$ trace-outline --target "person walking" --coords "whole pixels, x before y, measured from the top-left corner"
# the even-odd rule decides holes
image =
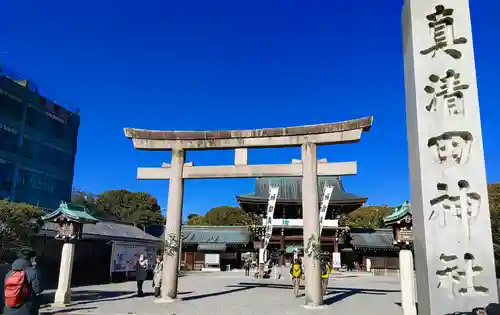
[[[161,295],[162,273],[163,275],[163,265],[162,256],[157,256],[156,259],[156,264],[153,273],[153,280],[154,296],[156,297],[160,297]]]
[[[143,289],[143,284],[146,279],[147,275],[147,272],[148,262],[145,258],[143,254],[142,253],[139,257],[138,262],[137,260],[136,265],[135,272],[136,270],[137,291],[137,295],[138,297],[142,297],[144,296]]]
[[[298,297],[299,293],[300,281],[303,274],[303,270],[301,265],[298,260],[295,260],[290,269],[290,273],[292,278],[293,290],[296,297]]]
[[[4,315],[38,315],[40,310],[42,288],[41,287],[38,272],[33,266],[33,264],[35,257],[35,252],[31,250],[23,250],[18,253],[18,259],[15,260],[10,270],[5,277],[4,288],[4,300],[5,304],[4,311]]]
[[[321,276],[322,280],[322,289],[323,295],[325,295],[327,291],[329,276],[331,272],[331,268],[329,263],[326,262],[322,259],[320,263]]]
[[[250,272],[250,263],[249,259],[246,259],[244,263],[245,275],[245,276],[249,276]]]

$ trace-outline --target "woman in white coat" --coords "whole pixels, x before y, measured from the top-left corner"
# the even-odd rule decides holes
[[[161,295],[161,288],[163,269],[163,263],[162,258],[160,255],[156,257],[156,264],[154,270],[153,276],[153,280],[154,296],[156,297],[160,297]]]

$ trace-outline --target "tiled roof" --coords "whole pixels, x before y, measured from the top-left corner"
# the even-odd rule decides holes
[[[385,249],[394,249],[394,239],[392,229],[376,229],[378,230],[373,230],[361,232],[351,232],[350,234],[352,239],[351,242],[354,248],[362,248]]]
[[[405,216],[413,214],[411,212],[411,207],[410,202],[406,201],[400,206],[395,208],[392,213],[384,218],[384,224],[389,225],[394,222],[403,219]]]
[[[83,230],[83,239],[115,240],[137,242],[155,242],[160,243],[159,239],[130,224],[111,220],[103,220],[95,224],[85,224]],[[47,235],[56,234],[57,228],[56,223],[46,222],[40,232],[41,235],[45,234]]]
[[[86,211],[85,207],[72,204],[68,204],[62,201],[60,205],[56,210],[49,213],[42,217],[42,220],[49,221],[53,220],[62,215],[73,220],[84,223],[95,223],[100,221],[94,217],[87,212]]]
[[[302,201],[302,177],[272,177],[270,178],[256,178],[255,188],[253,193],[237,196],[237,199],[262,200],[268,200],[270,186],[279,186],[279,190],[277,198],[278,201]],[[340,176],[322,176],[318,178],[318,190],[319,200],[322,199],[325,186],[333,186],[333,191],[330,199],[330,203],[351,201],[356,202],[362,202],[366,201],[367,197],[359,196],[345,192]]]
[[[185,225],[182,226],[183,244],[225,244],[229,245],[234,244],[248,244],[250,241],[251,234],[247,227],[229,226],[189,226]],[[162,233],[161,240],[164,236]]]

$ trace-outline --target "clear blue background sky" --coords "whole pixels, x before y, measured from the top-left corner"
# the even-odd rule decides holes
[[[158,197],[163,208],[167,206],[168,181],[136,181],[136,166],[158,166],[171,159],[168,152],[137,152],[123,134],[122,127],[158,129],[239,129],[288,126],[332,122],[374,115],[374,127],[358,144],[320,148],[317,157],[337,161],[358,160],[358,176],[343,178],[346,189],[352,193],[368,196],[370,204],[399,204],[409,197],[401,25],[402,0],[362,1],[275,1],[265,0],[243,1],[88,1],[80,2],[47,0],[5,1],[0,1],[0,62],[33,79],[48,97],[80,108],[82,116],[74,186],[95,193],[118,188],[149,192]],[[498,134],[497,124],[500,120],[498,89],[498,54],[500,49],[498,16],[500,1],[482,0],[471,3],[488,181],[500,181]],[[253,191],[254,179],[231,180],[191,180],[185,184],[184,216],[191,212],[202,213],[215,206],[236,204],[234,196]],[[257,149],[249,152],[249,163],[289,163],[292,158],[300,158],[300,149]],[[233,159],[232,151],[218,152],[189,152],[186,159],[198,165],[231,164]]]

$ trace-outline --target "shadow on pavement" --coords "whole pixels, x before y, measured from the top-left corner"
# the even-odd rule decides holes
[[[71,299],[71,304],[72,306],[76,305],[96,302],[100,301],[119,300],[129,298],[137,293],[133,291],[111,291],[89,290],[76,290],[72,292]],[[42,293],[43,304],[49,304],[54,301],[55,291],[50,293]]]
[[[135,295],[138,293],[134,291],[111,291],[89,290],[76,290],[72,292],[70,307],[92,303],[104,302],[121,300],[135,298],[141,299]],[[55,293],[43,293],[42,296],[43,304],[42,308],[50,307],[50,304],[54,301],[54,297]],[[184,292],[178,292],[179,295],[190,294],[194,291],[186,291]],[[153,296],[153,293],[151,292],[145,292],[143,297]]]
[[[238,288],[225,291],[221,291],[217,292],[203,294],[191,296],[183,298],[182,299],[183,301],[187,301],[200,299],[204,298],[217,296],[229,294],[237,292],[244,291],[251,289],[253,289],[253,287],[238,287]],[[225,286],[228,287],[234,287],[232,286]]]
[[[42,310],[38,313],[41,315],[53,315],[60,314],[62,315],[70,312],[88,310],[96,309],[98,307],[71,307],[69,308],[65,308],[54,310],[48,311],[44,311]]]
[[[330,305],[334,303],[338,302],[346,298],[357,294],[380,295],[386,295],[389,293],[396,293],[401,291],[399,290],[392,290],[372,289],[350,288],[333,287],[329,287],[327,291],[327,296],[323,301],[325,305]],[[226,287],[255,288],[268,288],[287,289],[292,290],[294,285],[288,284],[259,283],[249,283],[241,282],[237,285],[229,285]],[[302,285],[299,287],[304,288]]]

